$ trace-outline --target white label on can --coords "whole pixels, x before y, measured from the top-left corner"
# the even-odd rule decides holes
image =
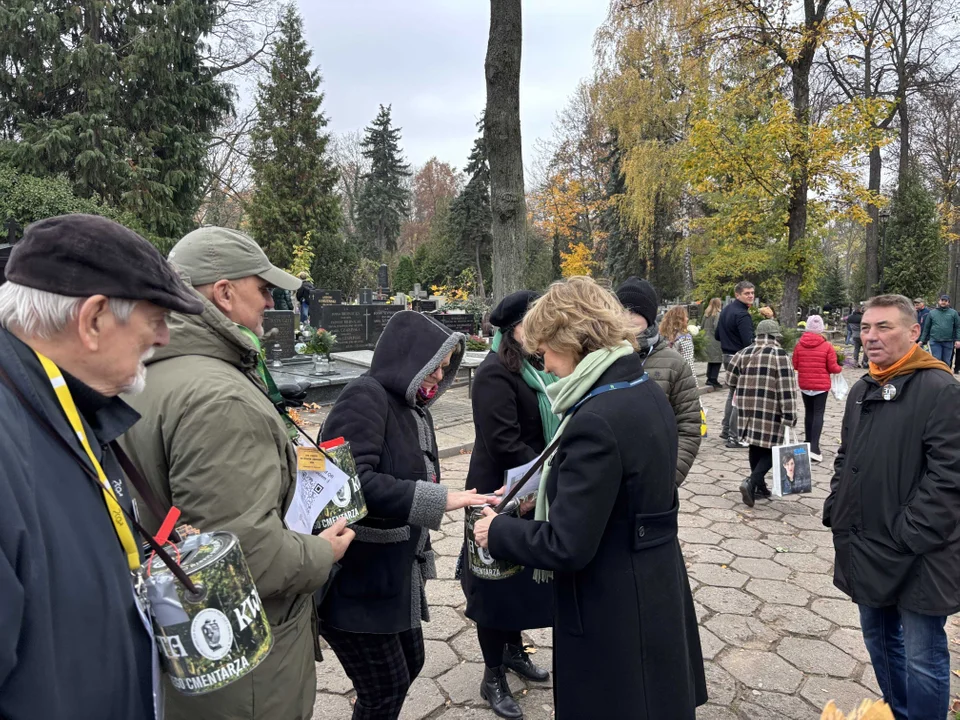
[[[197,613],[191,624],[191,636],[195,647],[202,656],[209,660],[215,661],[221,659],[231,652],[233,641],[233,629],[227,616],[219,610],[211,608],[207,608]]]

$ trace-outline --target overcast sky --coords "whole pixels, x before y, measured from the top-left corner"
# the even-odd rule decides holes
[[[419,166],[433,155],[462,169],[476,134],[475,124],[485,105],[484,61],[489,23],[488,0],[299,0],[307,37],[323,76],[324,106],[333,133],[364,129],[377,114],[379,104],[392,104],[394,125],[402,128],[402,147],[410,161]],[[593,33],[605,18],[609,0],[523,0],[523,46],[520,99],[525,165],[531,164],[535,139],[549,136],[551,123],[579,81],[592,75]]]

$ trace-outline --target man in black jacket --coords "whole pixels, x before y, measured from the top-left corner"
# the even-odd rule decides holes
[[[839,450],[822,523],[832,529],[835,549],[834,584],[858,603],[864,639],[885,699],[898,720],[924,720],[946,717],[950,684],[950,658],[944,626],[947,616],[960,611],[960,425],[956,421],[956,409],[960,404],[960,387],[948,367],[915,344],[921,330],[908,297],[885,295],[868,300],[861,324],[861,334],[872,372],[856,383],[847,398]]]
[[[854,350],[854,365],[857,367],[867,367],[867,360],[865,352],[861,365],[861,357],[862,346],[860,324],[862,320],[864,306],[861,302],[857,309],[850,313],[847,319],[847,331],[851,338]]]
[[[729,366],[733,356],[753,342],[754,338],[753,322],[748,310],[755,298],[755,286],[748,281],[741,281],[735,287],[735,301],[730,303],[722,310],[718,321],[714,339],[720,340],[724,367],[729,373]],[[720,437],[726,441],[726,448],[742,448],[748,445],[739,438],[737,410],[733,405],[735,391],[731,388],[726,402]]]
[[[0,716],[6,720],[93,718],[100,720],[154,720],[158,715],[158,664],[146,614],[135,598],[133,575],[143,560],[128,515],[134,508],[111,443],[140,418],[118,395],[144,389],[144,359],[170,339],[165,320],[168,310],[197,315],[203,309],[156,249],[140,236],[105,218],[77,214],[51,218],[32,224],[12,252],[7,269],[8,282],[0,288],[0,504]]]

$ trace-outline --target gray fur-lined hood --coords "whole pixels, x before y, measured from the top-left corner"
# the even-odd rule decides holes
[[[416,405],[417,391],[426,376],[437,368],[447,353],[453,351],[450,366],[444,374],[437,393],[426,405],[432,405],[453,382],[465,352],[465,336],[451,330],[430,316],[411,311],[402,311],[393,315],[387,324],[375,348],[369,375],[380,383],[387,391],[404,398],[409,406]]]

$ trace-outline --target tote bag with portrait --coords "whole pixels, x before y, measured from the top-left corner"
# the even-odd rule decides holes
[[[812,489],[812,473],[809,443],[798,443],[788,426],[785,430],[784,444],[775,446],[773,450],[773,477],[774,481],[772,491],[774,496],[779,497],[799,493],[809,493]]]

